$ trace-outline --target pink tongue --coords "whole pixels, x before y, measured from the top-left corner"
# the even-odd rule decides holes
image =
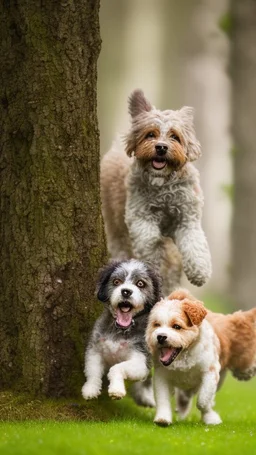
[[[159,161],[161,162],[154,160],[153,161],[153,167],[157,169],[161,169],[165,167],[166,163],[166,161]]]
[[[175,348],[162,348],[161,351],[160,360],[164,362],[169,360],[169,359],[171,355],[175,350]]]
[[[132,313],[130,312],[122,312],[118,307],[116,315],[116,320],[119,325],[124,327],[128,327],[131,324],[132,320]]]

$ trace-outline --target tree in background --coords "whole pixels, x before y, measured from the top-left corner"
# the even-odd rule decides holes
[[[234,153],[234,208],[232,230],[232,259],[231,292],[236,305],[249,308],[255,305],[256,261],[256,148],[255,134],[256,100],[255,78],[256,74],[256,55],[255,51],[256,33],[256,0],[231,0],[231,20],[232,44],[231,67],[233,86],[233,107],[232,111],[233,121]]]
[[[67,0],[38,2],[29,0],[13,2],[7,0],[1,3],[1,27],[2,43],[0,52],[1,66],[1,134],[0,138],[1,202],[1,234],[0,351],[0,388],[27,390],[34,393],[55,396],[71,395],[82,385],[83,356],[86,337],[96,313],[94,296],[96,272],[105,259],[105,247],[100,207],[99,184],[99,143],[96,110],[96,67],[100,46],[98,15],[99,0]]]

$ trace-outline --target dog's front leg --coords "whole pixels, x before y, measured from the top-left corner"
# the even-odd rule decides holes
[[[177,229],[175,235],[175,242],[181,254],[183,267],[185,273],[189,281],[196,286],[201,286],[210,278],[212,269],[211,264],[211,256],[206,238],[199,221],[192,221],[188,218],[184,218],[183,222]]]
[[[146,364],[146,360],[145,356],[141,353],[138,352],[133,354],[129,360],[116,364],[110,368],[108,375],[109,382],[108,394],[114,399],[119,399],[123,398],[126,394],[125,383],[123,382],[127,379],[134,381],[139,381],[144,380],[147,376],[149,372],[148,368]]]
[[[212,408],[214,404],[214,400],[217,389],[218,380],[219,376],[217,371],[215,370],[205,374],[203,377],[201,385],[199,390],[197,402],[197,407],[201,412],[203,422],[206,424],[216,425],[222,423],[221,419],[217,412],[215,412]]]
[[[159,227],[154,221],[153,219],[148,219],[142,216],[138,218],[134,213],[133,216],[126,215],[126,223],[128,228],[129,234],[131,241],[133,253],[136,258],[144,260],[153,261],[157,264],[159,264],[163,253],[162,254],[163,245],[162,238]]]
[[[105,367],[104,363],[102,359],[101,355],[92,348],[86,352],[85,367],[84,372],[87,379],[85,383],[82,388],[82,393],[83,397],[87,400],[91,399],[96,398],[100,395],[102,386],[102,378],[104,373]]]
[[[161,368],[156,368],[154,376],[154,389],[156,405],[156,414],[154,420],[155,423],[162,426],[166,426],[172,423],[172,414],[170,400],[170,396],[173,390],[168,380],[168,374]]]

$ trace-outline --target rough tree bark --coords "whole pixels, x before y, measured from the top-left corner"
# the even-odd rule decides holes
[[[99,184],[99,142],[96,109],[96,67],[100,46],[98,15],[99,0],[61,0],[57,2],[48,0],[21,0],[17,2],[6,0],[1,3],[1,27],[2,43],[0,52],[1,70],[1,130],[0,143],[1,159],[0,163],[1,179],[1,224],[0,361],[0,387],[27,390],[37,395],[58,396],[70,395],[79,390],[82,383],[83,355],[87,333],[98,310],[94,297],[96,271],[105,259],[105,245],[100,207]]]
[[[256,55],[255,51],[256,33],[256,0],[233,0],[231,4],[232,48],[231,68],[233,85],[233,108],[232,112],[233,118],[234,154],[234,206],[232,230],[232,259],[231,294],[238,307],[255,307],[256,233],[256,149],[255,134],[256,100],[255,82],[256,74]]]

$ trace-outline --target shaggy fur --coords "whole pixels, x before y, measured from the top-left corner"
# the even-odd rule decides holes
[[[87,379],[82,389],[82,395],[86,400],[98,397],[101,392],[103,375],[108,373],[109,384],[108,393],[114,399],[119,399],[126,395],[124,380],[141,381],[134,384],[132,391],[133,397],[137,403],[146,406],[154,406],[154,401],[151,381],[148,377],[151,365],[151,361],[144,337],[148,314],[152,306],[157,302],[161,295],[159,278],[149,264],[133,259],[128,261],[118,262],[113,262],[105,267],[100,273],[98,285],[98,299],[104,303],[105,309],[96,322],[85,354],[85,375]]]
[[[169,292],[179,284],[181,273],[181,263],[189,281],[198,286],[203,285],[211,276],[211,260],[208,245],[201,224],[203,197],[199,181],[199,173],[191,163],[200,156],[200,145],[195,135],[193,124],[193,110],[189,106],[177,111],[161,111],[154,108],[144,96],[143,91],[135,90],[129,100],[129,109],[132,119],[131,128],[126,138],[126,149],[116,142],[102,160],[101,173],[101,188],[103,211],[109,251],[113,258],[126,258],[135,257],[145,260],[153,260],[160,267],[164,285],[164,291]]]
[[[197,407],[201,412],[203,422],[207,424],[217,424],[222,423],[220,417],[213,409],[215,393],[222,383],[229,368],[237,379],[249,379],[256,374],[256,308],[246,312],[237,312],[230,315],[216,314],[206,310],[202,303],[198,301],[186,291],[179,290],[174,292],[167,298],[157,303],[151,313],[146,333],[147,344],[154,358],[155,372],[154,380],[155,388],[156,410],[155,422],[161,425],[169,425],[172,421],[172,416],[169,395],[176,389],[177,410],[181,419],[185,418],[190,411],[193,395],[197,394]]]

